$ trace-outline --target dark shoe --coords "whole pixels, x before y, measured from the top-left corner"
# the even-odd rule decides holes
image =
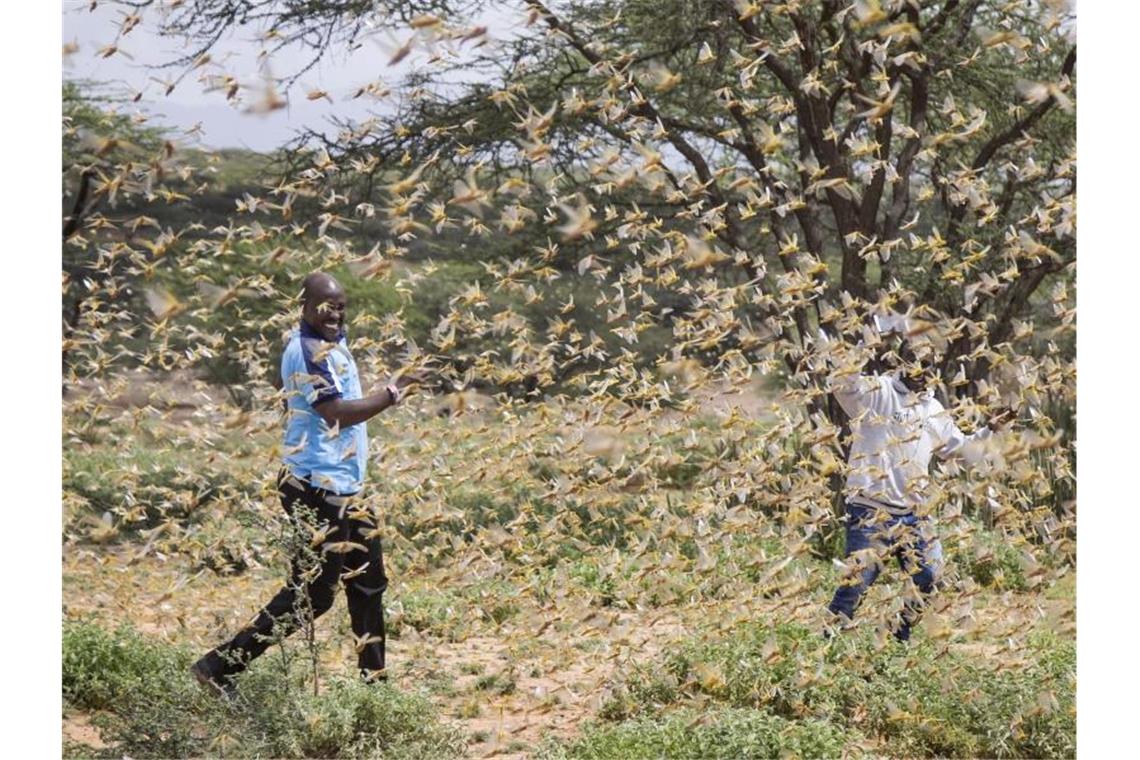
[[[388,675],[385,669],[375,670],[361,669],[361,677],[364,682],[369,684],[374,683],[388,683]]]
[[[909,621],[905,620],[899,620],[891,632],[896,641],[905,644],[911,639],[912,627],[916,621]]]
[[[200,685],[214,695],[228,701],[232,700],[236,695],[236,687],[231,680],[217,669],[216,663],[220,658],[212,651],[200,659],[191,666],[190,671]]]

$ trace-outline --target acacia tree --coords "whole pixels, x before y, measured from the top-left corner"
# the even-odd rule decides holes
[[[361,123],[341,122],[338,135],[307,134],[307,144],[320,139],[335,165],[358,162],[321,179],[349,180],[357,189],[342,207],[350,211],[361,203],[389,204],[394,194],[369,180],[405,165],[421,168],[415,183],[459,178],[472,165],[534,179],[536,168],[559,172],[559,195],[593,186],[604,199],[623,184],[590,166],[603,156],[611,169],[639,168],[667,178],[653,199],[674,216],[685,211],[722,243],[749,277],[809,270],[822,292],[868,299],[896,278],[948,314],[992,322],[987,331],[992,346],[1007,340],[1041,283],[1073,263],[1074,131],[1072,104],[1075,63],[1072,18],[1058,2],[805,2],[748,4],[722,1],[573,3],[554,7],[528,0],[529,25],[512,39],[455,61],[440,54],[436,66],[409,77],[397,112]],[[271,51],[290,43],[310,47],[315,60],[335,42],[359,47],[366,36],[390,29],[421,29],[394,58],[421,44],[443,46],[495,33],[465,23],[493,2],[232,3],[227,0],[202,0],[181,5],[165,19],[165,31],[197,40],[184,62],[199,60],[228,29],[261,24],[270,31]],[[967,335],[946,355],[949,363],[977,348]],[[455,84],[458,72],[478,72],[471,84]],[[395,229],[408,213],[393,215]]]
[[[183,66],[199,66],[228,29],[257,26],[271,51],[299,45],[310,53],[282,76],[286,86],[335,45],[381,40],[378,68],[418,53],[429,61],[396,85],[365,81],[353,96],[379,100],[372,119],[338,121],[335,132],[299,135],[268,207],[293,220],[297,203],[314,203],[316,238],[367,275],[388,276],[391,262],[444,233],[471,238],[487,275],[456,294],[431,336],[440,355],[470,340],[507,336],[504,351],[473,351],[460,369],[507,383],[527,377],[532,394],[554,387],[572,370],[582,391],[656,404],[675,399],[675,388],[652,377],[631,351],[646,330],[665,329],[672,339],[656,366],[694,356],[719,375],[735,375],[757,365],[783,370],[804,410],[794,425],[810,441],[832,441],[838,410],[824,407],[822,368],[812,336],[822,324],[853,336],[868,312],[909,302],[932,308],[938,319],[922,328],[958,413],[974,423],[999,402],[1028,405],[1045,435],[1071,410],[1074,318],[1069,290],[1075,258],[1075,51],[1073,15],[1062,2],[804,0],[746,3],[741,0],[603,0],[587,3],[393,2],[254,2],[200,0],[181,4],[163,18],[165,31],[191,39]],[[565,274],[591,278],[599,286],[596,304],[571,304],[546,324],[527,322],[513,306],[488,314],[486,291],[501,290],[529,301]],[[358,258],[345,231],[357,225],[383,237],[368,255]],[[604,334],[577,328],[604,313]],[[502,237],[520,240],[503,256]],[[477,21],[508,18],[501,29]]]

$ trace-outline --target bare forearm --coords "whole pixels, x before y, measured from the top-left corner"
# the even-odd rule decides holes
[[[333,399],[318,405],[316,410],[329,426],[338,425],[342,428],[366,421],[393,405],[393,400],[389,392],[385,389],[360,399],[350,400],[339,398]]]

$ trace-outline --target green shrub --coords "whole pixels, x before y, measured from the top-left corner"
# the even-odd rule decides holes
[[[131,755],[175,757],[202,752],[203,747],[197,736],[196,721],[184,717],[185,708],[203,697],[187,670],[193,659],[188,652],[165,645],[147,641],[137,632],[125,625],[110,633],[90,622],[66,622],[63,632],[62,673],[63,696],[68,703],[78,708],[111,711],[97,717],[95,721],[105,740],[115,745],[116,753],[129,746]]]
[[[428,700],[421,695],[404,693],[386,684],[366,684],[354,678],[336,678],[327,683],[323,692],[316,697],[307,689],[280,689],[280,674],[263,669],[242,686],[250,695],[244,703],[251,705],[247,742],[258,751],[247,754],[281,757],[392,758],[447,758],[459,755],[464,745],[461,734],[454,729],[440,725]],[[250,742],[259,737],[260,743]]]
[[[873,724],[887,738],[892,754],[961,757],[1072,757],[1075,753],[1075,647],[1051,637],[1039,637],[1032,642],[1027,665],[996,673],[961,655],[950,655],[935,661],[930,650],[925,647],[915,665],[900,657],[886,664],[879,684],[869,684],[861,690]],[[1042,711],[1041,704],[1050,693],[1058,702]]]
[[[190,664],[188,656],[168,647],[147,642],[135,631],[124,626],[111,634],[93,623],[68,621],[64,623],[62,641],[62,686],[64,699],[73,706],[85,709],[106,709],[137,691],[147,683],[181,675]]]
[[[580,738],[565,746],[546,745],[539,753],[540,757],[565,759],[638,758],[688,758],[706,760],[721,758],[771,758],[788,755],[804,757],[838,757],[844,752],[845,743],[855,738],[837,726],[818,720],[791,721],[763,712],[747,709],[723,708],[714,710],[681,710],[662,718],[644,717],[615,725],[595,724],[587,727]]]
[[[654,467],[654,476],[664,487],[671,488],[685,489],[693,486],[702,472],[702,465],[695,458],[691,453],[680,461],[667,461]]]
[[[314,695],[307,663],[296,657],[290,662],[273,649],[239,679],[237,697],[231,704],[202,690],[187,670],[194,656],[183,649],[145,641],[137,632],[125,627],[111,634],[89,623],[67,623],[64,630],[63,694],[71,706],[104,711],[93,720],[110,746],[99,754],[109,757],[165,757],[214,756],[237,757],[446,758],[458,756],[464,747],[460,732],[440,724],[429,701],[421,695],[404,693],[387,684],[366,684],[355,678],[328,678],[320,695]]]
[[[514,692],[516,688],[516,681],[511,673],[507,672],[499,672],[501,673],[487,674],[479,677],[475,682],[474,687],[476,691],[482,691],[491,692],[498,695],[506,695]]]
[[[405,635],[407,629],[413,629],[419,633],[432,635],[451,641],[458,641],[464,638],[471,624],[481,619],[497,625],[519,613],[518,589],[508,582],[497,580],[478,580],[465,585],[454,585],[445,590],[435,589],[401,589],[394,594],[390,603],[394,613],[387,621],[387,633],[395,639]]]
[[[970,757],[1068,757],[1075,751],[1075,647],[1050,635],[1031,638],[1021,666],[996,672],[975,657],[954,651],[941,652],[919,635],[909,648],[891,642],[883,649],[873,646],[871,632],[849,632],[829,646],[804,626],[751,624],[739,627],[728,637],[711,641],[694,640],[680,645],[653,666],[636,670],[603,706],[599,717],[614,721],[660,712],[696,700],[737,708],[753,708],[787,721],[814,719],[876,737],[890,747],[890,755]]]
[[[975,582],[984,587],[1002,590],[1025,591],[1029,588],[1019,552],[1002,536],[989,532],[976,536],[977,544],[973,554],[966,554],[966,572]]]
[[[524,489],[514,489],[505,494],[500,491],[464,489],[448,495],[447,509],[456,513],[434,524],[438,531],[425,531],[414,509],[406,502],[399,503],[393,514],[393,524],[397,531],[417,549],[426,550],[439,549],[447,545],[440,542],[438,533],[460,537],[466,541],[474,541],[480,529],[495,526],[503,526],[518,516],[520,507],[530,496]]]
[[[400,639],[408,627],[420,633],[428,633],[452,641],[459,641],[462,627],[466,619],[461,612],[462,602],[456,595],[446,592],[409,590],[401,592],[392,605],[397,610],[397,614],[391,616],[386,623],[387,635]]]
[[[616,592],[616,580],[611,572],[595,559],[584,557],[573,564],[570,570],[570,577],[575,580],[591,592],[594,600],[599,606],[609,606],[614,603]]]
[[[176,451],[162,450],[139,441],[131,447],[113,450],[64,451],[62,490],[83,498],[88,514],[110,513],[122,516],[118,523],[125,533],[151,529],[169,519],[185,522],[197,520],[203,507],[215,501],[236,505],[258,497],[261,484],[251,480],[240,480],[231,470],[220,468],[204,469],[193,466],[192,459]]]
[[[518,614],[520,608],[517,601],[518,591],[511,587],[509,591],[502,590],[506,584],[496,584],[490,584],[495,591],[479,591],[480,597],[477,603],[485,618],[495,625],[499,625]]]
[[[773,627],[763,624],[743,626],[731,639],[708,642],[696,641],[682,647],[666,659],[665,670],[680,687],[692,694],[704,694],[734,706],[762,708],[782,717],[795,719],[810,715],[831,716],[842,710],[843,693],[851,674],[837,668],[828,679],[800,680],[809,666],[819,665],[817,651],[822,645],[816,633],[799,624],[781,624]],[[649,683],[652,690],[660,690],[659,676]]]
[[[480,490],[478,491],[463,491],[453,494],[449,502],[449,507],[465,513],[464,524],[469,528],[469,532],[472,536],[477,529],[497,525],[503,525],[517,516],[519,504],[526,499],[522,494],[505,497],[501,494]]]

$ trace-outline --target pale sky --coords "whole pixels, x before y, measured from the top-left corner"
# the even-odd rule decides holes
[[[98,52],[114,40],[125,11],[113,5],[101,2],[92,13],[89,0],[65,0],[63,4],[63,43],[78,43],[78,51],[64,58],[63,77],[111,82],[129,94],[142,90],[143,98],[131,107],[155,115],[153,122],[185,130],[202,123],[201,145],[212,147],[243,147],[265,152],[281,145],[302,128],[330,129],[329,116],[364,119],[370,111],[383,113],[393,101],[375,101],[366,96],[350,101],[351,94],[362,85],[378,79],[390,87],[428,57],[422,52],[414,52],[396,66],[386,66],[391,53],[371,41],[354,51],[330,50],[322,61],[302,77],[288,94],[288,107],[260,115],[242,112],[264,88],[265,79],[256,60],[260,46],[255,31],[229,35],[216,46],[210,56],[221,65],[210,64],[185,76],[167,97],[162,81],[177,77],[181,70],[155,68],[186,54],[180,41],[157,35],[158,17],[153,14],[119,41],[119,52],[105,59]],[[203,73],[219,73],[224,70],[245,86],[239,95],[247,101],[239,106],[227,101],[222,91],[205,92],[208,85],[199,80]],[[476,21],[488,24],[499,39],[517,29],[523,14],[515,7],[499,7]],[[270,69],[275,76],[291,75],[310,59],[306,50],[281,51],[271,60]],[[316,89],[327,91],[333,100],[308,100],[305,94]],[[394,42],[403,43],[411,32],[400,37],[388,37]]]

